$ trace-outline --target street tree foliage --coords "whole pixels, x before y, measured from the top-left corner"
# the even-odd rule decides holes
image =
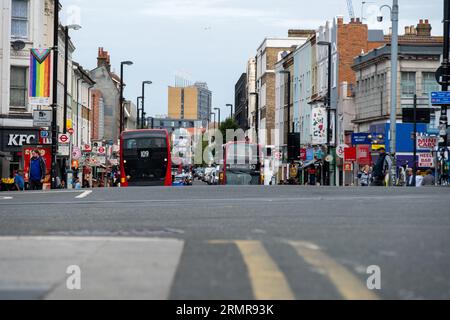
[[[223,122],[222,122],[219,128],[222,134],[224,140],[223,142],[225,143],[230,141],[226,141],[227,139],[227,130],[232,130],[234,131],[239,129],[239,126],[236,120],[232,118],[228,118]]]

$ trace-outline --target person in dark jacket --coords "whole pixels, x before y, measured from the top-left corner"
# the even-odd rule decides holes
[[[434,173],[430,169],[426,171],[426,175],[423,179],[422,184],[422,186],[428,187],[433,186],[435,186],[435,179],[432,173]]]
[[[386,175],[385,164],[386,158],[387,156],[386,151],[383,147],[379,149],[380,156],[376,164],[373,169],[373,185],[376,186],[383,186]]]
[[[30,189],[33,190],[42,190],[46,174],[46,165],[44,159],[42,158],[39,150],[34,150],[32,153],[32,157],[30,161],[29,171],[29,175]]]

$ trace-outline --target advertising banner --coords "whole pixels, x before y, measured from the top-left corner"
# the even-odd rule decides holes
[[[50,186],[51,182],[51,174],[52,152],[52,146],[34,145],[23,146],[23,159],[22,157],[24,172],[24,178],[27,183],[29,178],[29,173],[30,163],[32,156],[32,150],[39,150],[41,155],[45,162],[47,171],[45,180],[44,187]]]
[[[371,154],[371,147],[367,145],[360,145],[358,146],[357,147],[357,161],[359,165],[369,165],[372,163]]]
[[[419,155],[419,164],[418,164],[420,168],[433,168],[434,166],[434,158],[432,153],[422,153],[420,154]]]
[[[31,105],[50,106],[51,65],[51,49],[31,49],[30,59],[29,88],[29,101]]]
[[[425,150],[430,151],[435,150],[435,149],[438,145],[438,139],[437,137],[425,136],[418,136],[417,139],[417,149],[420,150]]]
[[[322,107],[317,107],[312,110],[312,144],[315,145],[319,145],[326,144],[327,142],[327,114],[326,109]]]

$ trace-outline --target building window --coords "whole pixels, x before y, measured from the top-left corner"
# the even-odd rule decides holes
[[[12,0],[12,4],[11,27],[11,33],[12,37],[17,38],[21,38],[28,39],[28,23],[29,17],[28,13],[29,1],[27,0]]]
[[[432,92],[440,91],[439,84],[436,82],[435,73],[429,72],[425,72],[422,74],[423,84],[423,91],[424,95],[428,95]]]
[[[27,95],[27,67],[20,67],[12,66],[11,69],[10,93],[10,105],[14,107],[26,107]]]
[[[401,89],[402,97],[410,97],[416,94],[416,73],[414,72],[402,72],[401,77]]]

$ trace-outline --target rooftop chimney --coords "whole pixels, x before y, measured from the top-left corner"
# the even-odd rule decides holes
[[[103,47],[100,47],[98,50],[97,66],[100,67],[105,66],[109,72],[110,71],[111,67],[111,66],[109,53],[106,51],[104,51]]]
[[[288,37],[308,37],[314,35],[315,35],[316,31],[315,30],[303,29],[291,29],[289,30],[288,31]]]
[[[432,29],[431,24],[430,24],[428,19],[425,20],[421,19],[420,19],[419,23],[417,26],[417,34],[418,36],[427,37],[431,37],[431,31]]]

